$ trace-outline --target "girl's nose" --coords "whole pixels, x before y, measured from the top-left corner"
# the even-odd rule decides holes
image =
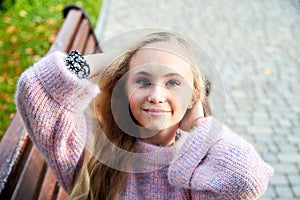
[[[166,101],[166,92],[164,86],[163,86],[159,84],[153,84],[152,89],[151,91],[150,89],[150,93],[148,97],[148,101],[151,103],[158,104],[158,103],[162,103]]]

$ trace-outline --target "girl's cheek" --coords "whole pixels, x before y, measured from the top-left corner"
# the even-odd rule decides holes
[[[191,104],[193,98],[192,93],[192,92],[188,90],[190,89],[185,89],[187,90],[182,90],[173,95],[174,100],[175,99],[177,107],[180,107],[181,112],[185,112],[187,109]]]

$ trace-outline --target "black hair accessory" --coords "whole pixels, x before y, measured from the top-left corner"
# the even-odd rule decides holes
[[[64,60],[66,64],[68,70],[77,75],[78,78],[81,79],[88,77],[90,74],[90,69],[88,64],[86,60],[78,51],[74,50],[72,50],[68,56]]]

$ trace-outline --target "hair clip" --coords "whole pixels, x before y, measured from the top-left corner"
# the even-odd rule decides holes
[[[81,79],[88,77],[90,74],[90,69],[88,64],[86,60],[78,51],[74,50],[72,50],[68,56],[64,60],[66,64],[68,70],[77,75],[78,78]]]

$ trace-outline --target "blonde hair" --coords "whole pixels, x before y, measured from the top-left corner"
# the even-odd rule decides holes
[[[101,155],[103,153],[110,153],[112,159],[120,157],[113,155],[118,152],[103,138],[106,137],[114,144],[118,147],[126,151],[132,152],[136,152],[136,138],[127,134],[122,130],[119,127],[114,119],[111,107],[111,100],[113,91],[118,81],[125,81],[120,78],[129,70],[129,64],[132,57],[140,48],[148,44],[156,42],[167,42],[173,39],[190,54],[192,59],[194,54],[189,44],[183,39],[172,33],[166,32],[161,32],[157,33],[153,33],[147,36],[140,42],[111,63],[101,76],[99,83],[99,86],[102,92],[95,98],[95,112],[102,131],[102,133],[93,134],[100,138],[95,139],[101,142],[101,147],[97,154]],[[72,192],[70,196],[71,199],[105,199],[109,200],[116,199],[117,195],[122,192],[127,182],[128,173],[117,170],[109,167],[97,160],[96,156],[90,154],[86,151],[84,162],[80,173]],[[192,71],[194,78],[194,86],[193,96],[194,102],[201,100],[205,97],[205,88],[204,80],[197,69],[196,62],[192,61],[191,64]],[[118,116],[122,119],[121,121],[122,125],[126,125],[129,119],[122,117],[126,108],[128,111],[128,101],[125,92],[125,88],[120,88],[120,91],[117,91],[117,107],[119,104],[119,108],[116,108],[119,112]],[[125,156],[123,159],[112,161],[120,165],[125,164],[130,161]],[[127,127],[126,131],[136,131],[134,127]]]

